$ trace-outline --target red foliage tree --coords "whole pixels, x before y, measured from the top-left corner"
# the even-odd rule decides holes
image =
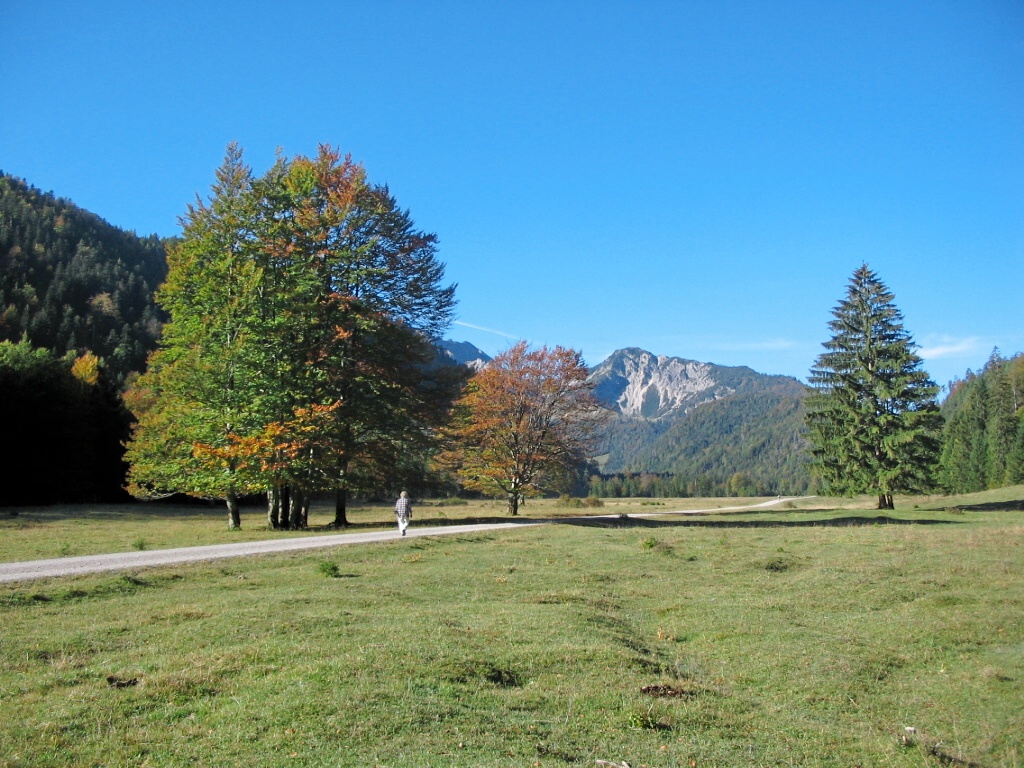
[[[449,445],[439,460],[456,474],[466,488],[507,498],[509,514],[517,515],[521,499],[565,486],[574,471],[585,464],[597,430],[603,423],[605,412],[593,396],[587,369],[579,352],[559,346],[532,350],[522,341],[494,359],[474,377],[456,408],[456,419],[449,433]]]

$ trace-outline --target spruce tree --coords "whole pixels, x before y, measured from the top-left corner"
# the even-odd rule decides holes
[[[964,391],[957,390],[960,401],[956,409],[947,413],[943,433],[939,473],[940,484],[948,493],[959,494],[980,491],[986,489],[987,446],[986,431],[989,397],[986,377],[970,374],[967,380],[958,386]]]
[[[922,491],[931,487],[939,449],[938,435],[943,423],[935,399],[939,389],[921,368],[922,361],[887,288],[867,265],[862,265],[851,277],[846,296],[833,311],[829,327],[833,334],[811,371],[809,381],[815,391],[807,401],[809,437],[812,444],[813,465],[828,493],[843,495],[877,493],[879,509],[892,509],[894,493]]]

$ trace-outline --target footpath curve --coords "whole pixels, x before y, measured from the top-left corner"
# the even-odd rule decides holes
[[[7,563],[0,563],[0,583],[150,567],[338,546],[389,541],[402,538],[397,531],[387,530],[367,533],[343,534],[245,542],[159,550],[104,554]],[[549,524],[610,519],[618,519],[620,515],[605,515],[566,518],[528,519],[514,522],[439,526],[422,528],[409,528],[407,538],[479,532]],[[635,518],[699,514],[769,507],[796,497],[782,497],[759,504],[683,511],[635,513],[628,516]]]

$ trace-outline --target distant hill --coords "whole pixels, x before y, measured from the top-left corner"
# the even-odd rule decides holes
[[[152,296],[166,274],[165,243],[154,235],[143,238],[120,229],[67,200],[39,190],[20,179],[0,173],[0,340],[18,341],[25,335],[34,347],[48,349],[59,355],[91,351],[102,359],[110,376],[120,384],[130,372],[143,370],[148,352],[155,348],[163,317]]]
[[[636,472],[671,473],[690,481],[705,494],[725,487],[735,475],[743,476],[746,486],[769,494],[802,492],[809,486],[803,431],[805,385],[791,377],[760,374],[747,367],[729,367],[672,357],[658,356],[639,348],[620,349],[590,372],[596,396],[614,413],[602,447],[601,466],[604,473]]]

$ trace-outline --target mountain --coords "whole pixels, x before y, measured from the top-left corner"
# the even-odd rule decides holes
[[[804,465],[806,444],[802,436],[806,387],[793,377],[760,374],[747,367],[722,366],[673,357],[658,356],[639,348],[618,350],[590,372],[596,396],[613,414],[602,447],[601,465],[604,473],[637,472],[676,474],[706,492],[726,487],[734,476],[745,476],[750,487],[764,493],[793,493],[805,490],[811,481]]]
[[[441,340],[437,345],[446,359],[456,364],[465,365],[476,371],[484,367],[492,358],[469,342],[458,342],[450,340]]]
[[[747,367],[726,367],[674,357],[658,356],[639,348],[627,348],[616,352],[591,371],[590,380],[596,384],[595,395],[622,416],[632,419],[641,418],[656,421],[679,418],[692,408],[736,393],[761,389],[767,380],[784,380],[799,383],[793,378],[760,374]]]
[[[60,356],[91,351],[102,359],[109,374],[120,385],[131,371],[142,371],[148,353],[155,348],[163,317],[152,296],[166,274],[165,243],[155,236],[142,238],[113,226],[67,200],[43,192],[14,177],[0,173],[0,340],[19,341],[24,335],[34,347],[48,349]]]

